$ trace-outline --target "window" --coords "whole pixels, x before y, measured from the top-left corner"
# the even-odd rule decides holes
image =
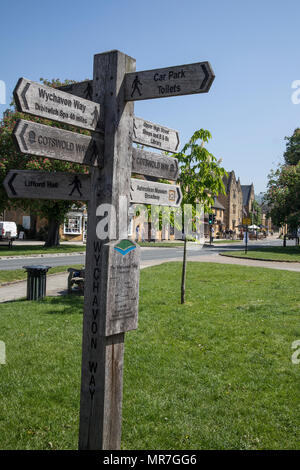
[[[86,242],[87,240],[87,216],[84,216],[83,231],[83,241]]]
[[[81,220],[82,222],[82,216],[69,216],[65,219],[64,226],[64,234],[81,234],[82,230],[81,225],[82,225]]]

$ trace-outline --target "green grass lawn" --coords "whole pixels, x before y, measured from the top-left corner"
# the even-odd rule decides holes
[[[141,270],[139,329],[126,333],[124,383],[122,449],[300,449],[300,390],[299,386],[300,366],[291,362],[291,343],[300,337],[300,303],[299,274],[293,272],[237,266],[190,262],[187,271],[186,305],[180,305],[180,263],[169,263]],[[82,313],[82,297],[52,297],[40,302],[11,302],[0,305],[0,339],[6,343],[7,365],[0,365],[0,449],[72,449],[77,447],[80,379]]]
[[[13,245],[11,249],[6,246],[0,246],[0,256],[20,256],[36,254],[44,254],[44,255],[56,253],[64,253],[81,252],[85,251],[86,247],[82,245],[64,245],[64,244],[57,247],[46,248],[41,245]]]
[[[23,269],[18,269],[16,270],[0,270],[0,286],[10,282],[27,279],[27,272]],[[49,270],[47,275],[52,274],[60,273],[62,272],[66,272],[69,267],[72,267],[78,269],[82,269],[83,265],[69,265],[67,266],[60,266],[54,267],[50,269]]]
[[[227,244],[236,243],[241,243],[241,240],[237,240],[225,239],[214,239],[213,243],[215,244],[216,243],[221,243],[223,244],[227,243],[225,244],[229,243]]]
[[[161,247],[166,248],[183,247],[184,243],[185,242],[179,241],[165,241],[161,242],[138,242],[139,246],[144,247]]]
[[[264,260],[277,261],[300,262],[300,246],[289,246],[285,247],[281,246],[258,247],[252,248],[248,246],[248,251],[246,255],[245,250],[241,251],[229,251],[225,253],[222,253],[222,256],[229,256],[245,258],[251,258]]]

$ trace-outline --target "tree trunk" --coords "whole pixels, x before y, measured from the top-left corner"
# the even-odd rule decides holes
[[[37,216],[34,212],[30,212],[30,237],[33,239],[35,239],[37,235],[37,231],[36,227],[37,221]]]
[[[53,219],[49,219],[49,226],[47,240],[44,246],[47,247],[59,246],[60,245],[59,228],[60,224],[57,220]]]
[[[182,272],[181,291],[181,304],[184,304],[185,302],[185,290],[186,272],[186,249],[187,239],[185,235],[184,238],[184,244],[183,259]]]

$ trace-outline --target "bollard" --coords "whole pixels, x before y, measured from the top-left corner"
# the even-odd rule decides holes
[[[44,298],[46,294],[46,275],[47,271],[51,268],[50,266],[36,265],[29,266],[22,266],[27,272],[27,300],[40,300]]]

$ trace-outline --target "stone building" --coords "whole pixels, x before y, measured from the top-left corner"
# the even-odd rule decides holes
[[[254,187],[253,183],[250,185],[243,185],[241,186],[242,190],[243,200],[243,210],[244,208],[243,215],[245,217],[251,217],[251,214],[253,206],[253,201],[255,200]]]
[[[217,199],[219,203],[225,208],[223,222],[225,230],[231,230],[238,235],[239,227],[242,223],[243,211],[243,195],[242,188],[240,182],[240,178],[236,179],[235,173],[233,170],[228,173],[228,177],[224,176],[223,181],[225,187],[226,195],[220,194]]]

